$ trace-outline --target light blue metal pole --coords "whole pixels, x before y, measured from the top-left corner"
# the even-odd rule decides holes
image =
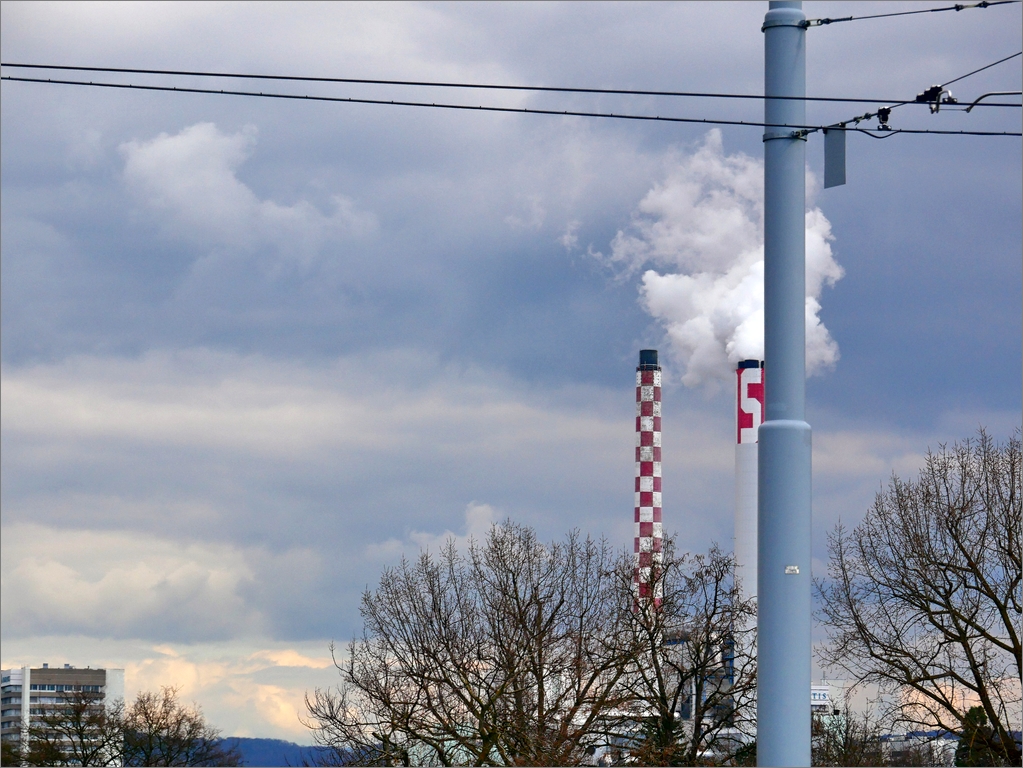
[[[790,128],[766,127],[764,137],[765,165],[765,421],[759,429],[758,580],[758,657],[757,748],[759,766],[810,766],[811,613],[811,430],[805,419],[805,140]],[[771,1],[765,19],[765,123],[805,126],[805,101],[771,99],[772,95],[805,97],[805,19],[800,2]]]

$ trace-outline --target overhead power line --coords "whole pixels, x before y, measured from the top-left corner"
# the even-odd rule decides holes
[[[226,78],[258,80],[421,87],[537,92],[674,97],[683,97],[763,100],[765,96],[757,94],[722,93],[708,92],[544,86],[537,86],[455,82],[353,78],[261,74],[188,70],[175,70],[13,63],[3,62],[0,66],[12,68],[121,74],[137,74],[181,77]],[[783,96],[771,98],[817,102],[873,103],[912,102],[912,100],[833,97],[791,97]],[[983,106],[1021,106],[1015,104],[991,103]]]
[[[1022,0],[982,0],[981,2],[965,4],[957,4],[945,7],[861,16],[852,16],[837,18],[810,19],[801,23],[802,27],[806,28],[856,20],[862,20],[883,18],[949,11],[959,11],[977,8],[981,9],[1001,5],[1018,3]]]
[[[186,87],[143,85],[138,84],[65,80],[3,76],[0,80],[19,82],[52,84],[148,91],[240,96],[293,100],[385,105],[440,109],[562,116],[571,116],[661,122],[784,128],[803,131],[821,130],[826,126],[808,125],[771,124],[762,122],[701,118],[694,118],[564,110],[508,107],[358,98],[279,93],[272,93]],[[959,131],[916,129],[901,129],[892,133],[993,136],[1023,136],[1021,132],[969,131]],[[836,129],[869,134],[867,129],[841,127]]]

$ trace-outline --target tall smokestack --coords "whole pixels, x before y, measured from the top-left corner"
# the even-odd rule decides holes
[[[744,360],[739,363],[736,371],[737,379],[737,403],[735,471],[735,530],[734,547],[737,576],[742,580],[742,590],[744,597],[757,596],[758,496],[758,455],[757,432],[764,419],[764,362],[756,360]]]
[[[635,491],[635,546],[634,593],[638,600],[644,601],[652,598],[659,605],[662,595],[662,587],[656,571],[662,561],[661,457],[661,372],[657,350],[640,350],[636,377],[636,456]]]

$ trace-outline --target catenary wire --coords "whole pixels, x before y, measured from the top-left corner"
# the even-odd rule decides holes
[[[980,72],[1017,57],[1023,55],[1023,51],[1021,51],[1008,56],[968,73],[942,84],[943,88]]]
[[[16,69],[33,69],[90,72],[120,74],[138,74],[183,77],[235,78],[240,79],[376,85],[516,91],[593,94],[740,99],[765,99],[763,95],[751,94],[675,91],[545,86],[534,86],[454,82],[299,76],[185,70],[173,70],[10,63],[4,62],[0,66]],[[782,100],[858,103],[887,103],[903,101],[899,99],[883,99],[800,96],[780,96],[775,98]],[[992,103],[984,106],[999,106],[1020,107],[1016,104]]]
[[[861,16],[853,16],[834,18],[810,19],[802,22],[801,26],[806,27],[820,26],[856,20],[863,20],[948,11],[959,11],[976,8],[984,8],[1007,4],[1016,4],[1022,0],[982,0],[981,2],[966,4],[957,4],[945,7]]]
[[[981,101],[989,96],[1023,96],[1023,91],[1014,91],[1012,92],[1005,91],[1001,92],[991,92],[983,94],[975,99],[969,106],[961,110],[968,113],[980,103]]]
[[[941,94],[946,86],[959,81],[1009,60],[1023,55],[1023,50],[1010,55],[951,80],[938,87],[939,91],[936,98],[941,105],[945,107],[945,103],[940,102]],[[845,130],[847,124],[851,122],[857,125],[862,121],[869,120],[878,116],[878,112],[868,112],[863,115],[857,116],[844,121],[827,126],[828,130],[834,129]],[[901,101],[885,108],[889,113],[894,109],[905,105],[914,103],[931,105],[936,102],[921,100],[922,93],[912,101]],[[875,138],[886,138],[896,132],[903,132],[886,129],[883,136],[875,136]],[[973,108],[973,104],[970,108],[957,110],[968,112]],[[1010,92],[1005,92],[998,95],[1010,95]],[[959,102],[952,101],[948,104],[954,104]]]
[[[438,103],[279,93],[272,93],[200,88],[49,79],[2,76],[0,80],[19,82],[69,85],[147,91],[242,96],[290,100],[386,105],[488,112],[588,117],[661,122],[784,128],[790,128],[796,131],[821,131],[825,126],[773,124],[756,121],[746,121],[703,118],[693,118],[545,109]],[[1021,132],[969,131],[958,131],[919,129],[900,129],[899,133],[989,136],[1023,136]],[[867,133],[864,128],[834,128],[848,131]]]

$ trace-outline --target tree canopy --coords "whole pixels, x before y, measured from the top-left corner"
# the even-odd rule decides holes
[[[973,749],[1007,764],[1020,765],[1021,754],[1011,727],[1021,708],[1021,649],[1021,453],[1019,432],[1000,445],[981,429],[978,436],[929,453],[918,479],[906,481],[894,475],[860,525],[851,531],[840,524],[829,537],[829,577],[816,583],[821,622],[828,631],[829,642],[818,648],[823,665],[843,670],[859,683],[875,683],[890,696],[887,712],[894,724],[952,732],[976,745]]]
[[[704,557],[677,556],[669,539],[655,576],[664,586],[662,602],[636,600],[632,589],[633,557],[573,531],[562,541],[541,543],[532,528],[508,522],[492,528],[484,542],[471,542],[463,554],[451,542],[435,555],[429,552],[383,572],[378,587],[362,595],[363,633],[336,662],[342,679],[336,688],[316,690],[307,700],[310,726],[318,743],[332,749],[327,759],[340,764],[417,765],[571,765],[592,762],[595,751],[627,755],[634,764],[674,764],[736,746],[721,734],[747,718],[752,676],[748,641],[736,642],[733,631],[737,624],[748,627],[749,604],[738,605],[731,558],[716,549]]]

